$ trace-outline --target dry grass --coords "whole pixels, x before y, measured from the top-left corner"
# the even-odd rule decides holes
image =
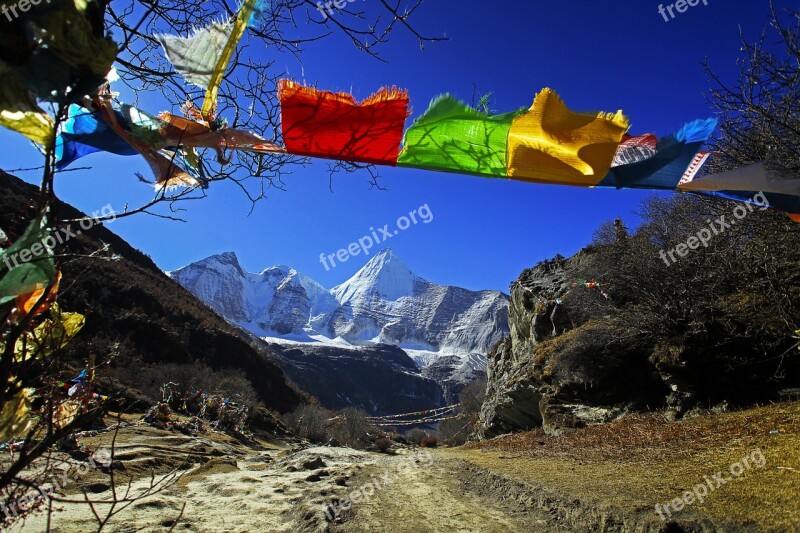
[[[447,452],[499,473],[588,501],[609,503],[627,511],[653,510],[655,503],[667,503],[719,471],[728,473],[730,466],[757,450],[763,451],[766,461],[764,468],[751,468],[739,477],[712,492],[703,504],[695,504],[678,515],[703,515],[715,520],[732,520],[741,523],[752,522],[764,531],[800,531],[800,401],[759,407],[737,412],[704,415],[678,422],[668,422],[658,414],[630,416],[610,424],[590,427],[559,437],[547,436],[540,430],[502,437]]]

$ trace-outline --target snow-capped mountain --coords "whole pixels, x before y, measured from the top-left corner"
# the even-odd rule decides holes
[[[348,280],[330,290],[293,269],[285,266],[271,267],[258,274],[244,272],[234,253],[216,255],[169,273],[176,280],[229,320],[270,341],[319,343],[343,346],[395,345],[405,350],[422,368],[442,357],[455,357],[475,370],[482,371],[489,348],[508,334],[508,296],[498,291],[472,291],[457,287],[437,285],[413,274],[390,249],[380,252]]]
[[[465,356],[476,353],[486,354],[492,345],[508,334],[507,309],[508,297],[499,291],[471,291],[457,287],[437,285],[413,274],[391,250],[383,250],[347,281],[330,291],[340,305],[331,316],[328,326],[332,335],[354,343],[367,341],[396,345],[407,350],[412,357],[419,360],[426,352]]]
[[[167,273],[228,320],[241,326],[259,336],[301,336],[316,327],[324,327],[328,315],[338,307],[338,303],[329,291],[313,280],[286,266],[276,266],[268,268],[258,274],[245,272],[240,265],[235,253],[229,252],[210,257],[172,272]]]

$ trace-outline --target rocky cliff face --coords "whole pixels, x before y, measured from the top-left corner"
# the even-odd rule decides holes
[[[584,253],[570,259],[547,262],[525,272],[512,284],[509,308],[510,337],[495,345],[489,355],[487,366],[487,395],[481,414],[479,436],[490,438],[500,434],[542,426],[548,433],[556,434],[566,429],[582,427],[588,424],[608,422],[632,409],[644,408],[649,401],[654,406],[662,403],[666,390],[653,366],[648,363],[649,347],[628,341],[617,331],[611,331],[600,322],[579,322],[565,302],[573,288],[567,280],[567,271],[588,259]]]
[[[800,228],[771,212],[754,212],[750,218],[717,235],[713,244],[697,248],[677,262],[662,261],[663,250],[680,246],[691,232],[719,213],[726,216],[728,206],[678,196],[668,202],[649,203],[645,221],[633,235],[626,231],[621,221],[600,231],[594,243],[573,257],[546,262],[526,272],[512,285],[509,306],[510,337],[493,349],[487,368],[488,393],[482,414],[482,434],[486,436],[539,426],[551,433],[609,421],[631,410],[660,410],[676,419],[694,410],[745,406],[788,398],[800,382],[800,353],[797,349],[800,314]]]

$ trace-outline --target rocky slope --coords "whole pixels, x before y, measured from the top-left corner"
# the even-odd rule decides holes
[[[487,395],[482,409],[479,434],[486,437],[542,426],[552,434],[590,424],[608,422],[633,409],[661,405],[668,390],[648,360],[646,348],[611,334],[606,335],[591,323],[577,326],[571,316],[565,301],[573,289],[566,272],[587,259],[585,252],[570,259],[545,262],[525,272],[511,285],[510,314],[510,336],[494,347],[490,354],[487,369]]]
[[[612,356],[594,366],[582,365],[588,360],[597,360],[601,354],[599,348],[581,341],[568,312],[564,300],[572,288],[566,274],[568,269],[581,262],[585,257],[580,254],[570,260],[547,262],[525,272],[512,284],[509,310],[510,336],[494,347],[489,355],[486,398],[481,413],[480,435],[487,437],[542,426],[552,433],[593,423],[608,422],[641,403],[642,399],[635,396],[634,391],[651,390],[653,395],[645,394],[656,404],[659,394],[663,393],[663,385],[653,375],[653,369],[630,364],[637,354],[636,346],[620,346],[611,338],[606,349]],[[576,350],[573,356],[546,368],[544,354],[538,351],[546,341],[557,338],[565,344],[553,349]],[[621,390],[619,380],[622,373],[629,374],[631,381]]]
[[[479,435],[485,437],[540,427],[550,434],[609,422],[629,412],[660,410],[674,418],[712,407],[722,410],[779,400],[794,393],[800,381],[800,353],[797,345],[800,293],[798,229],[767,213],[763,219],[730,238],[732,245],[719,241],[719,249],[703,249],[679,264],[666,266],[659,258],[659,245],[652,232],[661,228],[675,228],[674,224],[645,225],[634,235],[622,234],[584,249],[572,258],[547,261],[523,273],[512,285],[509,307],[510,336],[492,349],[488,360],[486,400],[482,407]],[[675,241],[684,236],[676,229]]]

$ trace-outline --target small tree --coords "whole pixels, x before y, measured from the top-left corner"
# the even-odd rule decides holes
[[[391,448],[392,444],[393,444],[391,440],[387,438],[379,438],[374,443],[379,452],[383,453],[387,453]]]
[[[318,405],[301,405],[298,408],[284,416],[284,422],[289,429],[295,434],[301,438],[305,438],[314,443],[323,443],[328,441],[328,433],[327,429],[331,416],[330,412]]]
[[[478,422],[485,397],[486,385],[486,379],[481,379],[471,383],[464,388],[459,395],[458,417],[440,422],[438,428],[438,432],[442,442],[452,446],[457,446],[465,443]]]
[[[426,432],[418,428],[414,428],[405,433],[405,437],[407,441],[415,445],[419,446],[423,438],[427,436]]]
[[[438,444],[438,440],[436,436],[431,435],[427,435],[421,439],[420,446],[424,448],[435,448]]]
[[[342,410],[337,413],[336,420],[330,428],[329,435],[341,444],[354,448],[363,448],[370,440],[371,435],[379,433],[368,420],[367,413],[360,409],[349,407]]]

